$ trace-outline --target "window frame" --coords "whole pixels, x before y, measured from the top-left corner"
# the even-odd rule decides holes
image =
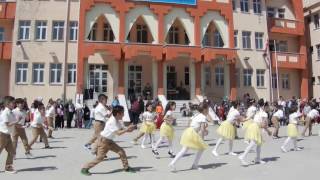
[[[281,74],[282,88],[283,89],[289,90],[290,88],[290,75],[288,74]]]
[[[47,39],[47,33],[48,25],[47,21],[43,20],[37,20],[35,23],[35,41],[46,41]],[[39,38],[38,35],[38,29],[39,31]],[[40,25],[37,23],[41,23]],[[45,23],[45,25],[42,24]],[[43,37],[44,35],[44,39]]]
[[[52,41],[56,41],[54,42],[60,41],[64,41],[64,37],[65,25],[65,21],[61,20],[56,20],[58,21],[52,21]],[[62,27],[60,23],[63,23],[63,25]],[[61,34],[61,38],[60,40],[60,36]],[[54,24],[57,23],[56,25]],[[56,36],[58,37],[55,37]]]
[[[220,66],[216,66],[215,69],[215,85],[218,87],[224,87],[225,83],[224,72],[225,74],[224,69],[224,67]]]
[[[78,31],[79,25],[78,21],[70,21],[69,24],[69,41],[78,41]]]
[[[258,88],[265,88],[265,74],[266,70],[264,69],[257,69],[256,72],[256,84]]]
[[[77,64],[75,63],[68,63],[67,66],[68,70],[67,71],[67,84],[71,85],[75,85],[77,81]]]
[[[43,85],[45,82],[44,75],[45,67],[45,63],[33,63],[32,66],[32,84],[39,85]],[[40,67],[35,67],[37,65]],[[42,81],[39,80],[43,79],[42,80]],[[35,76],[36,74],[36,78]],[[42,74],[42,78],[41,76]],[[42,66],[44,67],[41,67]]]
[[[250,6],[249,8],[250,4],[249,6],[249,0],[240,0],[240,11],[243,13],[249,13],[250,11]]]
[[[243,69],[243,83],[244,87],[252,87],[252,83],[253,69]]]
[[[253,0],[253,10],[254,14],[262,14],[262,4],[261,0]]]
[[[62,63],[50,63],[49,76],[50,80],[50,84],[54,85],[58,85],[62,84]]]
[[[252,34],[251,31],[242,31],[242,45],[243,49],[252,49],[251,34]]]
[[[21,20],[19,21],[19,25],[18,29],[19,27],[18,34],[18,40],[23,41],[29,41],[31,40],[30,33],[31,25],[31,21],[29,20]],[[23,26],[22,24],[23,22]],[[23,34],[21,34],[22,32]],[[22,37],[20,36],[22,35]]]
[[[22,62],[16,62],[16,66],[15,69],[16,67],[15,76],[15,83],[18,84],[27,84],[28,80],[28,63]],[[26,67],[22,66],[23,67],[18,67],[18,65],[26,65]],[[20,77],[17,75],[20,74]],[[25,74],[25,78],[24,76]],[[19,80],[21,81],[18,81]]]
[[[262,32],[255,32],[255,48],[258,50],[263,50],[264,48],[263,40],[264,38],[264,33]]]

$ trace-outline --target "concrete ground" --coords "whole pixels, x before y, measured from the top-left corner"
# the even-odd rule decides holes
[[[221,146],[218,151],[222,155],[217,158],[212,155],[211,151],[217,139],[216,130],[217,126],[210,126],[210,130],[209,134],[206,138],[206,142],[210,145],[210,149],[206,149],[199,164],[203,167],[203,171],[193,170],[189,170],[194,158],[194,152],[191,152],[177,163],[177,173],[170,172],[168,165],[171,159],[168,156],[166,147],[160,148],[160,159],[156,159],[153,155],[150,148],[141,150],[140,146],[130,144],[131,139],[138,133],[138,131],[118,137],[116,139],[120,146],[124,148],[128,157],[130,166],[139,171],[135,174],[127,173],[121,171],[122,165],[116,154],[110,152],[107,160],[90,170],[93,174],[90,178],[80,174],[80,170],[83,164],[95,158],[82,147],[91,136],[93,130],[75,129],[58,130],[54,132],[55,139],[50,139],[50,144],[54,149],[41,149],[45,146],[41,143],[35,144],[32,151],[34,159],[26,159],[23,152],[23,146],[19,142],[18,149],[17,158],[14,162],[14,166],[18,172],[17,174],[7,174],[3,172],[4,164],[7,152],[3,151],[0,158],[0,162],[1,169],[0,174],[1,180],[44,179],[49,180],[66,179],[70,180],[93,179],[124,179],[137,180],[145,179],[160,180],[183,179],[187,180],[198,179],[204,180],[206,179],[245,180],[288,179],[292,180],[311,179],[315,179],[319,176],[320,160],[320,137],[318,135],[319,126],[314,127],[314,136],[299,139],[298,145],[304,148],[303,151],[283,153],[280,151],[280,147],[286,137],[274,140],[269,137],[265,138],[266,142],[262,148],[262,157],[267,163],[263,165],[254,165],[247,167],[242,167],[237,157],[225,155],[228,148],[226,143]],[[240,153],[245,149],[246,145],[242,139],[234,141],[234,151]],[[176,127],[175,152],[180,151],[179,138],[181,133],[185,127]],[[255,153],[250,153],[247,160],[254,160]],[[286,128],[282,126],[280,135],[285,136]],[[243,131],[238,129],[239,135],[243,138]],[[28,137],[31,138],[31,132],[28,128]],[[156,136],[158,139],[158,131]]]

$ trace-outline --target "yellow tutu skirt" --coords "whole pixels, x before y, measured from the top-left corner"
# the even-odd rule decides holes
[[[242,129],[243,128],[245,130],[247,130],[248,126],[252,123],[253,123],[253,120],[251,119],[248,120],[243,123]]]
[[[236,139],[235,138],[235,128],[230,122],[224,121],[219,127],[217,130],[217,133],[225,139],[232,140]]]
[[[172,141],[174,137],[174,127],[173,129],[172,125],[170,125],[165,122],[163,122],[160,128],[160,136],[163,137],[167,137],[168,139]]]
[[[156,125],[152,122],[145,122],[143,123],[142,124],[142,125],[140,129],[140,133],[141,132],[149,134],[152,134],[156,129]]]
[[[186,147],[195,150],[204,150],[208,148],[208,146],[203,140],[197,132],[191,127],[190,127],[185,130],[184,131],[181,137],[180,144],[184,147]]]
[[[262,137],[261,130],[258,124],[256,123],[251,123],[248,127],[246,132],[245,135],[245,140],[249,141],[251,140],[255,141],[258,145],[261,145],[263,142]]]
[[[289,124],[287,127],[288,138],[289,137],[295,138],[298,137],[298,129],[296,125],[294,124]]]

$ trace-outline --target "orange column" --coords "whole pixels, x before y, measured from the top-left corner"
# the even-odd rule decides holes
[[[84,69],[84,63],[86,60],[85,58],[81,58],[81,56],[78,60],[77,67],[77,92],[78,94],[82,94],[84,90],[84,76],[85,78]]]
[[[237,96],[236,81],[235,73],[236,69],[235,67],[235,63],[231,63],[229,66],[229,71],[230,75],[229,73],[230,81],[230,99],[232,100],[236,100]]]
[[[196,79],[195,86],[195,94],[197,95],[201,95],[201,62],[197,62],[195,65],[195,74],[196,78],[194,79]]]
[[[125,94],[125,87],[124,89],[125,85],[124,87],[125,76],[124,78],[125,74],[125,69],[124,65],[125,59],[125,55],[122,51],[121,55],[121,59],[119,61],[119,78],[118,82],[119,80],[118,90],[118,94]]]
[[[163,75],[164,76],[163,68],[165,59],[165,55],[164,54],[161,61],[158,61],[157,67],[158,75],[157,83],[158,85],[157,84],[158,88],[158,95],[163,95],[164,93],[164,89],[163,85],[164,81]]]
[[[200,23],[200,18],[199,16],[195,16],[194,22],[195,24],[193,25],[195,25],[194,29],[195,27],[195,32],[194,36],[195,44],[196,46],[200,46],[201,45],[200,34],[201,34],[200,29],[201,28]]]
[[[126,15],[124,11],[121,11],[120,14],[120,26],[119,35],[120,33],[119,41],[123,43],[124,41],[125,43],[125,37],[126,39],[125,34],[125,27],[126,29],[125,25],[125,21],[126,21],[125,17]]]
[[[159,13],[158,16],[158,32],[159,44],[164,44],[165,39],[164,38],[164,15]]]
[[[301,94],[301,98],[309,98],[309,84],[308,73],[309,73],[307,69],[303,70],[301,72],[301,85],[300,90]]]

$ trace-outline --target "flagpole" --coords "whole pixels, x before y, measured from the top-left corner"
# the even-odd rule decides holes
[[[274,40],[275,54],[276,67],[276,71],[277,83],[277,95],[278,101],[280,96],[279,87],[279,75],[278,64],[277,49],[276,40]]]
[[[272,59],[270,57],[270,53],[269,55],[270,51],[268,46],[267,49],[268,47],[268,52],[267,56],[266,56],[269,62],[269,71],[270,85],[269,83],[270,87],[270,98],[271,98],[270,102],[273,102],[274,100],[273,86],[273,82],[271,81],[273,81],[272,74]]]

